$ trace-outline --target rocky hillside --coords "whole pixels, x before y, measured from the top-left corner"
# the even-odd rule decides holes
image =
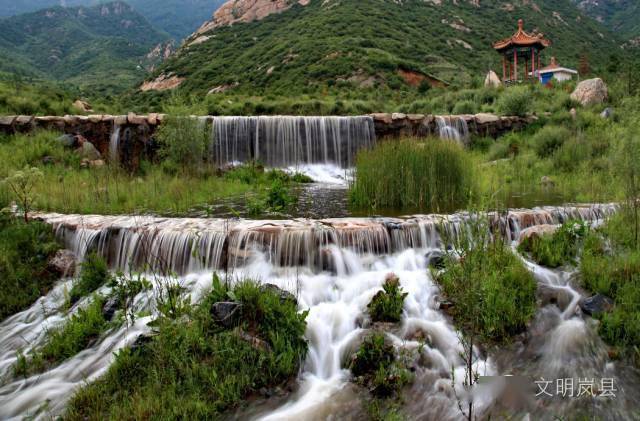
[[[636,0],[575,0],[579,7],[594,18],[622,36],[624,40],[635,46],[640,46],[640,3]]]
[[[517,19],[524,18],[526,30],[543,32],[554,44],[546,53],[546,60],[555,55],[563,65],[577,67],[581,54],[588,54],[592,69],[596,70],[605,64],[611,54],[619,50],[620,41],[601,24],[583,14],[571,0],[513,0],[509,2],[486,0],[357,0],[233,0],[228,2],[185,43],[178,53],[165,63],[144,86],[145,90],[178,89],[200,95],[230,91],[252,94],[267,93],[285,94],[319,92],[337,87],[373,89],[384,87],[392,90],[465,81],[484,75],[489,68],[499,69],[500,57],[492,50],[492,42],[511,35],[517,28]]]
[[[128,4],[149,20],[155,27],[170,34],[176,40],[181,40],[194,32],[225,0],[125,0]],[[0,17],[7,17],[36,11],[42,9],[57,6],[75,7],[80,6],[92,6],[105,1],[97,0],[0,0]]]
[[[56,7],[0,20],[0,71],[8,71],[72,82],[96,92],[111,92],[130,85],[146,76],[145,67],[149,68],[161,61],[165,54],[167,36],[155,30],[146,19],[124,2],[117,1],[92,7],[65,8]]]

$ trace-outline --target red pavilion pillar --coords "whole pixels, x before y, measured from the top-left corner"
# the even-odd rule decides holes
[[[518,80],[518,64],[517,49],[514,49],[514,75],[513,80],[516,81]]]
[[[536,77],[535,72],[536,68],[535,61],[535,50],[536,49],[532,48],[531,53],[531,59],[532,67],[531,65],[532,78],[534,78]]]
[[[503,55],[502,65],[503,69],[503,76],[502,80],[503,82],[507,80],[506,62],[506,57],[507,56]]]

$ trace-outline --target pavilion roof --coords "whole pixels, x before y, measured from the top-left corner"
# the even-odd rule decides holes
[[[545,38],[543,34],[531,34],[524,31],[524,23],[521,18],[518,22],[518,29],[516,33],[510,37],[496,42],[493,45],[494,49],[498,50],[502,50],[512,46],[530,46],[537,45],[542,48],[550,47],[551,41]]]

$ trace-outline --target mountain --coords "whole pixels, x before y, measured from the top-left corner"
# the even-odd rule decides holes
[[[154,48],[164,50],[160,45],[167,41],[167,35],[154,29],[145,18],[124,2],[116,1],[91,7],[64,8],[56,7],[0,20],[0,71],[5,71],[70,82],[98,92],[112,92],[128,86],[145,77],[146,73],[145,66],[152,67],[162,54],[156,57],[152,54]]]
[[[181,40],[193,32],[222,4],[225,0],[126,0],[130,5],[149,20],[155,27],[168,33],[176,40]],[[94,6],[105,1],[99,0],[0,0],[0,17],[7,17],[35,11],[56,6],[70,7],[85,6]]]
[[[622,36],[626,40],[633,40],[635,45],[640,45],[640,3],[636,0],[575,0],[581,9],[594,18]]]
[[[468,82],[472,78],[484,77],[488,69],[501,69],[501,57],[491,48],[494,41],[510,36],[516,31],[518,18],[524,19],[526,30],[543,32],[554,44],[545,51],[545,62],[555,55],[562,65],[576,68],[582,55],[586,54],[592,69],[597,70],[605,65],[611,54],[619,50],[620,41],[599,23],[585,15],[569,0],[514,0],[510,2],[486,0],[297,0],[232,0],[221,7],[211,20],[207,22],[142,86],[143,90],[178,88],[187,93],[202,94],[229,91],[250,94],[284,94],[322,92],[327,89],[360,87],[377,91],[381,88],[396,90],[410,86],[417,87],[427,82],[433,85]]]

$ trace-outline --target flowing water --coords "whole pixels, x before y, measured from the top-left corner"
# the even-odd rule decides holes
[[[390,272],[398,276],[409,297],[405,300],[402,323],[387,332],[396,346],[411,350],[415,363],[415,382],[406,395],[405,413],[413,419],[460,419],[450,373],[455,372],[455,390],[461,395],[464,371],[458,334],[439,305],[438,289],[428,270],[429,260],[447,247],[443,238],[466,235],[470,214],[424,215],[400,218],[356,218],[316,220],[258,221],[207,219],[183,219],[119,216],[115,217],[42,214],[37,216],[53,226],[58,237],[81,258],[93,250],[105,257],[113,269],[131,270],[149,266],[158,273],[176,271],[195,302],[207,291],[214,270],[235,279],[250,277],[284,288],[297,296],[300,310],[309,310],[306,335],[310,349],[298,381],[297,391],[285,398],[256,405],[234,416],[272,420],[293,419],[361,418],[365,415],[360,392],[349,381],[349,371],[342,368],[367,329],[366,306]],[[541,308],[529,330],[530,339],[519,341],[508,349],[478,355],[477,368],[481,375],[519,374],[550,379],[573,376],[615,377],[618,399],[597,401],[593,409],[605,419],[630,419],[640,376],[621,363],[609,361],[605,347],[596,335],[592,321],[579,314],[579,293],[572,285],[571,273],[549,271],[526,261],[542,290],[557,297]],[[70,312],[64,311],[64,291],[71,281],[66,280],[27,310],[0,323],[0,419],[36,414],[43,418],[60,414],[74,389],[106,372],[115,351],[134,342],[137,337],[150,329],[145,325],[153,318],[154,292],[144,292],[135,298],[135,310],[151,310],[151,316],[137,319],[134,325],[111,330],[91,347],[45,373],[18,380],[11,375],[19,348],[26,352],[44,341],[47,329],[61,325],[77,308],[87,305],[89,299],[81,300]],[[509,241],[516,241],[523,229],[542,224],[559,224],[572,218],[598,223],[616,210],[615,204],[539,208],[489,214],[492,227]],[[529,395],[530,406],[518,409],[533,419],[548,419],[550,413],[569,414],[574,401],[557,399],[539,404]],[[504,408],[504,389],[480,389],[474,401],[480,414]],[[154,282],[162,282],[162,275],[150,276]]]
[[[467,142],[469,139],[469,129],[466,121],[464,118],[457,116],[436,116],[436,122],[437,134],[441,139],[450,140],[454,140],[460,142]]]

